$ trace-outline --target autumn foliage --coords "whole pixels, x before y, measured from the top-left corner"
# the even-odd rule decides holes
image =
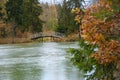
[[[84,15],[81,14],[81,10],[78,8],[74,9],[73,12],[74,12],[78,15],[75,18],[75,19],[78,23],[82,22],[82,23],[81,28],[82,32],[81,33],[82,38],[89,44],[95,45],[95,43],[98,47],[98,50],[94,53],[92,53],[91,57],[95,59],[100,64],[106,65],[111,63],[116,64],[119,62],[120,58],[120,8],[119,10],[120,4],[120,0],[99,0],[97,3],[91,6],[84,10]],[[83,19],[82,17],[83,15],[84,17]],[[82,19],[82,21],[81,22],[81,17]]]

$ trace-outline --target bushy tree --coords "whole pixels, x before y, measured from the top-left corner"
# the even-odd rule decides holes
[[[25,25],[25,26],[29,26],[29,30],[33,32],[39,32],[42,31],[42,23],[44,22],[39,18],[39,15],[41,15],[42,14],[42,9],[41,6],[39,4],[38,0],[29,0],[29,1],[24,1],[24,11],[23,12],[24,12],[24,15],[23,16],[24,18],[23,18],[23,22],[24,22],[23,25]],[[26,23],[28,23],[26,24]],[[25,17],[24,16],[25,16]]]
[[[17,27],[18,28],[22,31],[27,31],[25,30],[29,31],[30,30],[32,32],[40,32],[42,29],[42,22],[39,18],[40,13],[41,15],[42,10],[40,6],[39,7],[38,3],[39,5],[38,0],[8,0],[6,4],[6,9],[7,13],[8,21],[11,21],[14,25],[13,24],[13,29],[14,33]]]
[[[60,5],[59,3],[58,8],[58,25],[56,31],[63,33],[65,33],[67,35],[77,30],[78,30],[79,26],[80,25],[76,24],[76,22],[74,20],[75,15],[72,13],[71,12],[72,9],[76,7],[81,7],[81,1],[77,0],[63,0],[63,3]]]
[[[0,5],[0,19],[1,19],[3,15],[2,12],[2,7]]]
[[[0,3],[0,38],[5,38],[6,36],[6,30],[4,25],[3,24],[5,23],[6,13],[5,8],[5,4],[6,0],[1,0]]]
[[[4,5],[6,1],[7,0],[1,0],[0,3],[0,19],[3,20],[4,18],[5,12],[4,7],[5,9]]]
[[[114,73],[117,68],[118,70],[118,65],[120,61],[120,24],[119,25],[120,17],[120,1],[118,0],[99,0],[98,3],[95,4],[89,7],[85,10],[84,9],[85,14],[83,19],[81,28],[82,30],[82,34],[83,44],[80,45],[80,49],[74,50],[76,49],[72,49],[72,51],[71,51],[73,55],[72,61],[79,67],[79,69],[83,71],[87,74],[88,72],[92,72],[92,74],[89,74],[87,78],[89,79],[87,80],[101,80],[99,79],[106,80],[115,80],[115,78]],[[79,24],[80,20],[81,16],[82,16],[79,8],[75,8],[77,9],[73,10],[77,15],[75,18],[75,19]],[[80,57],[82,56],[83,58]]]

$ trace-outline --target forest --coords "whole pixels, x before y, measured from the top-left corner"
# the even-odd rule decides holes
[[[1,7],[0,11],[1,19],[0,17],[1,26],[0,37],[3,38],[12,38],[10,37],[16,38],[27,37],[28,32],[33,32],[31,33],[42,31],[42,22],[43,22],[40,18],[39,20],[39,16],[42,12],[42,10],[41,6],[37,5],[40,3],[36,0],[28,0],[30,1],[24,0],[12,0],[6,1],[8,0],[4,0],[0,2],[1,5],[0,6]]]
[[[59,32],[64,34],[67,36],[73,33],[78,33],[79,26],[74,20],[75,14],[73,13],[71,13],[71,9],[78,6],[80,3],[73,0],[68,1],[64,0],[63,3],[56,4],[44,3],[40,2],[37,0],[4,0],[0,2],[0,42],[3,43],[11,43],[15,42],[16,43],[21,41],[22,38],[24,40],[21,42],[29,42],[30,40],[28,39],[30,35],[36,33],[41,32],[45,32],[50,31]],[[77,36],[76,37],[77,39]]]

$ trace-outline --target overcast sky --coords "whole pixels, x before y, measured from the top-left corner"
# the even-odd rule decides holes
[[[63,0],[39,0],[40,2],[44,2],[53,3],[59,3]]]
[[[64,0],[38,0],[41,2],[47,3],[46,2],[54,4],[52,3],[59,3],[63,1]],[[97,1],[95,0],[85,0],[87,4],[91,4],[92,1]]]

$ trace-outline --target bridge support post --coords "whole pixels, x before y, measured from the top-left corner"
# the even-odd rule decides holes
[[[53,36],[53,40],[54,42],[54,38]]]
[[[54,36],[51,36],[51,42],[54,41]]]
[[[42,42],[44,42],[43,36],[41,39],[42,39]]]
[[[51,43],[53,40],[51,35],[51,37]]]

